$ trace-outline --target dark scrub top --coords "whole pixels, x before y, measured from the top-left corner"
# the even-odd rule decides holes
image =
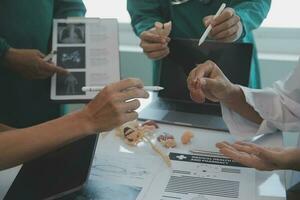
[[[156,21],[165,22],[172,20],[173,28],[170,37],[195,38],[200,38],[205,30],[205,26],[203,24],[203,18],[206,16],[215,14],[223,2],[227,4],[227,7],[232,7],[241,18],[243,26],[243,32],[242,37],[237,41],[244,42],[249,42],[254,44],[254,41],[252,31],[260,26],[267,15],[270,8],[271,0],[213,0],[208,4],[201,3],[201,0],[190,0],[189,2],[179,5],[171,5],[169,0],[127,0],[128,10],[131,16],[133,29],[138,36],[144,31],[152,28]],[[257,55],[256,49],[254,49],[254,53],[252,61],[250,81],[249,86],[256,88],[260,88],[260,76]],[[154,69],[154,82],[157,83],[158,67],[159,62],[156,62]]]
[[[44,122],[57,117],[60,115],[60,110],[59,105],[50,101],[50,79],[44,80],[26,80],[22,78],[15,73],[11,72],[4,67],[3,62],[6,51],[10,47],[21,49],[37,49],[45,54],[49,53],[51,41],[52,26],[53,18],[62,18],[70,16],[84,16],[86,10],[82,0],[1,0],[0,3],[0,89],[1,93],[0,104],[0,122],[11,126],[21,128]]]

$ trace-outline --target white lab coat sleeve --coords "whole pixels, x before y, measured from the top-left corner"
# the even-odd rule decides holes
[[[289,76],[285,79],[275,82],[272,88],[268,88],[260,90],[241,87],[244,93],[247,103],[253,107],[260,115],[265,120],[260,124],[256,124],[244,118],[233,111],[222,105],[222,112],[224,120],[229,128],[230,132],[242,138],[249,138],[256,134],[269,133],[277,130],[286,131],[299,131],[300,129],[300,65],[297,66]]]

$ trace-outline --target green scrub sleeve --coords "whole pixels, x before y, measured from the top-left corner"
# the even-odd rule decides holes
[[[6,42],[4,38],[0,37],[0,64],[3,60],[4,58],[4,56],[10,47],[8,43]]]
[[[86,10],[86,8],[82,0],[55,0],[54,5],[54,18],[59,18],[76,17],[80,17],[85,16]]]
[[[267,16],[270,9],[271,4],[271,0],[247,0],[249,1],[241,0],[233,0],[232,2],[233,6],[238,16],[240,16],[244,29],[244,36],[256,29],[261,25],[263,21]]]
[[[127,9],[131,17],[131,24],[136,35],[139,36],[143,32],[153,27],[155,22],[159,21],[160,22],[165,22],[162,10],[163,9],[161,5],[160,0],[127,0]]]

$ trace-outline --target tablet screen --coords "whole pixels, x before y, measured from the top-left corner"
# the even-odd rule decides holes
[[[24,164],[4,199],[10,200],[11,199],[24,199],[37,200],[58,197],[76,190],[80,188],[86,181],[88,177],[90,168],[92,164],[94,153],[97,143],[98,135],[92,135],[88,137],[75,142],[53,152]]]
[[[160,72],[160,86],[166,88],[158,93],[160,97],[179,101],[192,102],[187,85],[187,79],[190,72],[199,64],[203,63],[208,60],[214,61],[219,67],[231,82],[244,86],[248,86],[249,81],[252,52],[252,44],[244,43],[230,43],[208,42],[203,43],[201,46],[198,46],[198,40],[190,39],[185,39],[173,38],[169,44],[170,54],[161,61]]]

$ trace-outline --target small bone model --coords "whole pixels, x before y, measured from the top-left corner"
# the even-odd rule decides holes
[[[165,133],[164,134],[157,137],[157,139],[164,147],[169,148],[175,148],[176,146],[176,141],[173,135],[172,135]]]
[[[182,136],[181,139],[182,144],[189,144],[194,136],[193,133],[189,131],[185,131]]]
[[[168,156],[169,155],[164,154],[155,144],[153,144],[150,138],[153,134],[155,130],[159,128],[157,124],[153,121],[147,121],[141,125],[136,121],[132,121],[134,122],[129,122],[123,125],[117,129],[116,134],[118,136],[122,138],[126,144],[130,145],[131,146],[137,146],[140,142],[144,142],[148,143],[155,152],[158,153],[169,167],[171,166],[171,162]]]

